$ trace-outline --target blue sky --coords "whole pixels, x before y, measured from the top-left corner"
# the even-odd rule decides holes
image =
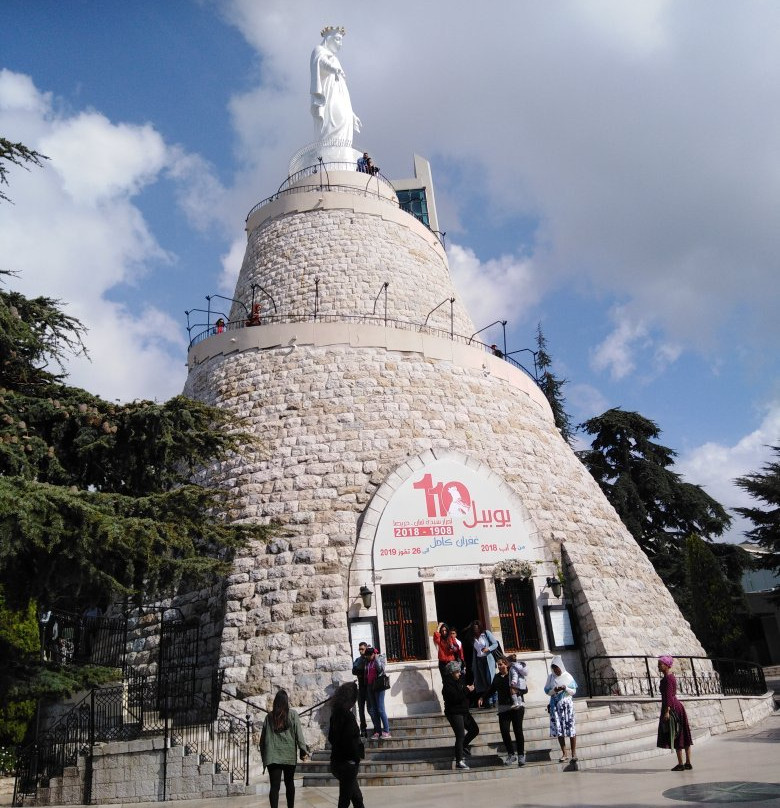
[[[284,181],[290,156],[310,139],[308,57],[325,23],[347,26],[341,58],[363,130],[355,146],[369,150],[388,177],[409,177],[415,151],[430,160],[454,279],[478,326],[506,318],[509,349],[532,347],[537,322],[541,321],[576,423],[614,406],[637,410],[660,424],[663,442],[679,453],[679,470],[729,507],[747,502],[730,480],[763,464],[769,443],[780,443],[780,279],[780,59],[780,4],[702,0],[559,0],[555,2],[500,0],[482,15],[468,2],[400,2],[371,8],[359,3],[279,0],[135,0],[131,3],[45,0],[6,0],[0,38],[0,134],[50,155],[46,169],[11,173],[12,205],[0,207],[0,244],[4,267],[20,271],[16,289],[61,298],[88,327],[91,362],[73,360],[71,381],[111,399],[168,398],[184,385],[187,340],[184,310],[203,306],[208,293],[230,294],[243,256],[245,213]]]

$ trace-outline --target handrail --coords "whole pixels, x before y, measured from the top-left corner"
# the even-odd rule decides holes
[[[435,327],[408,321],[365,315],[318,314],[315,318],[312,314],[280,315],[264,315],[263,325],[286,323],[297,323],[313,321],[326,322],[351,322],[372,325],[388,326],[396,329],[414,331],[444,338],[481,349],[487,353],[492,353],[491,346],[469,337]],[[189,346],[191,348],[215,334],[214,325],[210,326],[206,323],[195,323],[190,328],[200,327],[204,329],[192,337]],[[518,361],[512,358],[511,354],[531,349],[521,349],[504,355],[502,359],[522,371],[538,384],[537,376]],[[243,319],[238,321],[230,321],[225,324],[225,331],[239,330],[248,327]]]
[[[249,698],[241,697],[224,689],[221,692],[232,699],[240,701],[269,715],[269,711],[249,700]],[[321,706],[329,702],[333,697],[331,696],[305,709],[298,713],[300,717],[306,715]]]
[[[331,696],[300,712],[299,717],[306,715],[312,712],[317,708],[331,701],[333,697]]]
[[[685,695],[693,696],[710,695],[741,695],[748,696],[763,695],[766,691],[766,683],[763,670],[759,664],[746,660],[684,654],[674,656],[679,663],[687,662],[690,668],[690,677],[674,671],[681,691]],[[645,655],[598,655],[587,659],[586,676],[589,696],[608,695],[645,696],[656,697],[650,662],[655,663],[657,657]],[[596,677],[594,668],[597,661],[611,664],[613,660],[643,660],[645,669],[641,675],[632,673],[619,675],[614,672],[610,675]],[[698,673],[695,664],[696,660],[711,663],[712,673],[703,670],[701,664]]]
[[[269,711],[251,701],[247,698],[241,697],[235,694],[231,693],[223,688],[221,691],[222,694],[228,696],[232,699],[240,701],[263,712],[267,714],[269,713]]]
[[[262,207],[284,196],[300,193],[315,192],[321,192],[322,190],[335,191],[356,194],[354,195],[376,198],[373,193],[369,194],[367,189],[363,189],[358,186],[337,184],[331,184],[324,190],[318,185],[295,186],[278,191],[274,194],[260,201],[251,208],[244,221],[248,222],[252,215]],[[380,196],[381,201],[397,207],[402,210],[396,198],[392,198],[388,196]],[[414,218],[413,214],[403,211]]]

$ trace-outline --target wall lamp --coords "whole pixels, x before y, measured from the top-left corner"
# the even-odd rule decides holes
[[[373,592],[368,586],[364,584],[360,589],[359,592],[364,608],[367,609],[371,609]]]
[[[561,594],[562,587],[561,582],[558,578],[552,577],[547,577],[546,582],[546,586],[552,590],[554,597],[559,598]]]

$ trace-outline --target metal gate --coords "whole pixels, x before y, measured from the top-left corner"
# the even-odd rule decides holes
[[[157,685],[158,710],[163,714],[170,715],[192,707],[194,703],[200,627],[197,622],[189,622],[177,616],[167,618],[164,614],[161,625]]]

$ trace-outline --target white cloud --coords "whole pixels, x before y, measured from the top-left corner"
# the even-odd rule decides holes
[[[498,319],[518,319],[538,302],[543,285],[535,275],[533,263],[529,260],[506,256],[483,262],[476,256],[473,250],[451,243],[447,250],[452,280],[475,324],[482,326]]]
[[[780,443],[780,402],[775,402],[770,406],[758,428],[745,436],[731,446],[709,442],[683,453],[677,460],[676,469],[688,481],[701,486],[715,499],[727,508],[742,507],[753,507],[760,505],[732,481],[738,477],[757,471],[774,456],[769,447]],[[734,522],[726,538],[731,541],[743,541],[743,532],[751,527],[751,523],[735,515]]]
[[[220,291],[231,296],[236,285],[246,250],[246,238],[243,237],[236,240],[232,243],[228,252],[221,257],[222,269],[219,284]]]
[[[609,400],[596,388],[591,385],[579,383],[578,384],[568,383],[563,390],[567,401],[567,407],[574,417],[575,422],[581,422],[604,412],[610,408]],[[587,446],[591,445],[588,440]]]
[[[528,255],[548,291],[572,287],[618,299],[641,317],[653,339],[648,358],[656,373],[687,349],[717,352],[737,322],[748,323],[742,337],[756,347],[776,345],[780,337],[779,233],[773,212],[780,208],[780,63],[776,59],[780,6],[771,4],[673,3],[666,0],[626,3],[619,0],[564,0],[555,4],[497,3],[489,15],[473,15],[473,6],[461,0],[448,3],[445,23],[437,5],[400,1],[370,13],[344,0],[330,3],[325,17],[320,3],[235,0],[224,7],[226,15],[262,57],[255,89],[233,99],[232,114],[255,190],[283,172],[288,156],[308,138],[308,56],[325,21],[348,27],[341,56],[355,107],[365,125],[358,144],[369,149],[390,176],[405,176],[413,150],[434,159],[442,207],[458,205],[458,219],[468,222],[479,203],[496,222],[524,215],[540,222],[534,243],[501,248],[503,253]],[[629,329],[613,335],[598,351],[598,361],[618,377],[637,370],[633,352],[644,336]],[[476,257],[491,253],[490,245],[470,244]],[[431,36],[445,24],[446,36]]]
[[[150,125],[138,126],[111,123],[105,116],[94,112],[84,112],[72,118],[53,120],[51,131],[39,139],[39,149],[51,159],[50,168],[62,177],[62,189],[78,205],[91,205],[107,199],[136,195],[144,185],[154,181],[167,160],[166,149],[162,138]]]
[[[614,330],[594,349],[591,360],[592,367],[598,371],[609,371],[612,379],[620,379],[626,376],[634,370],[636,365],[634,356],[638,343],[640,347],[646,347],[648,342],[648,333],[645,324],[640,320],[636,320],[627,315],[626,310],[618,308],[612,312],[612,318],[617,322]]]
[[[5,205],[0,220],[0,251],[9,267],[21,273],[12,286],[28,296],[46,295],[62,300],[68,313],[80,319],[89,330],[85,340],[92,364],[80,357],[68,364],[72,383],[109,398],[167,397],[181,391],[185,376],[183,356],[186,345],[181,328],[147,302],[136,312],[110,299],[120,284],[138,286],[145,275],[176,260],[161,247],[133,198],[145,186],[158,180],[172,154],[153,127],[111,123],[105,116],[93,112],[57,113],[50,94],[39,92],[30,79],[7,71],[0,72],[0,129],[51,158],[43,166],[13,177],[13,205]]]

